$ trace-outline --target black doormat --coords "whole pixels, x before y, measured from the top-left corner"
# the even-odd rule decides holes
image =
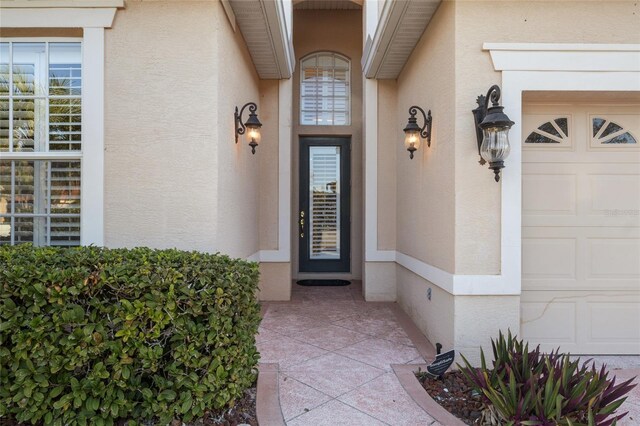
[[[297,284],[303,286],[346,286],[352,283],[346,280],[332,279],[309,279],[307,280],[301,280],[297,281]]]

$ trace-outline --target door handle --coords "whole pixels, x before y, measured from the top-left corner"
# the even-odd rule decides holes
[[[304,238],[304,226],[305,220],[304,218],[305,214],[303,210],[301,210],[300,213],[300,218],[299,222],[300,228],[300,238]]]

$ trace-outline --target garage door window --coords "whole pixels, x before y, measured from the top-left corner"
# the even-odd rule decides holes
[[[559,117],[543,123],[535,130],[529,134],[525,141],[526,144],[558,144],[565,145],[569,142],[568,138],[569,138],[569,117]]]
[[[592,117],[593,137],[598,145],[608,144],[637,144],[637,141],[630,132],[629,132],[621,125],[613,121],[600,117]]]

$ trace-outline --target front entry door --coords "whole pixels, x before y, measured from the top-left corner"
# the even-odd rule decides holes
[[[300,272],[350,272],[350,137],[300,137],[300,207],[298,215],[298,230],[300,263]]]

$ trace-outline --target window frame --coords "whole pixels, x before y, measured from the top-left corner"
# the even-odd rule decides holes
[[[300,71],[299,94],[298,100],[299,104],[299,126],[305,126],[322,127],[333,126],[346,127],[351,126],[352,120],[352,95],[351,74],[352,68],[351,59],[344,55],[333,51],[316,51],[306,55],[300,59]],[[335,124],[335,109],[331,109],[332,119],[332,124],[318,124],[318,115],[324,111],[319,109],[311,110],[304,110],[303,105],[304,69],[303,65],[305,61],[313,57],[316,58],[316,68],[318,67],[317,62],[319,56],[331,56],[333,61],[333,69],[335,69],[335,57],[339,58],[347,63],[347,72],[346,74],[348,79],[346,83],[348,96],[347,97],[347,106],[345,110],[347,117],[346,123],[342,124]],[[306,111],[312,111],[316,114],[315,124],[303,123],[303,113]],[[335,99],[335,89],[332,94],[331,99]],[[333,88],[336,83],[332,83]],[[321,98],[316,95],[316,99]]]
[[[25,42],[40,43],[72,42],[81,44],[81,68],[82,72],[81,91],[81,138],[82,142],[81,149],[77,151],[9,152],[0,152],[0,160],[11,161],[34,161],[38,160],[53,161],[80,161],[81,178],[80,205],[80,245],[104,245],[104,75],[104,27],[84,28],[83,37],[0,37],[0,42],[17,43]],[[12,126],[13,111],[9,110],[9,121]],[[13,60],[10,47],[10,65]]]

